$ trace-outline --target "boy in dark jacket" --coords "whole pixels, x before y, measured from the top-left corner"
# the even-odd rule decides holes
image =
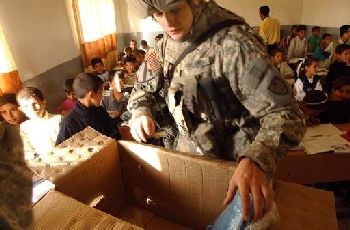
[[[104,108],[100,106],[102,98],[103,82],[98,76],[90,74],[82,73],[75,77],[73,85],[73,89],[78,99],[75,105],[68,115],[66,116],[62,122],[60,130],[57,138],[56,145],[61,143],[75,134],[83,130],[89,126],[101,133],[107,136],[111,137],[115,139],[119,139],[120,135],[116,126],[113,126],[113,122]]]

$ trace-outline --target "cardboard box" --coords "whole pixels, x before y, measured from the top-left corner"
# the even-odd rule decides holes
[[[39,229],[70,229],[70,225],[77,229],[137,229],[137,226],[146,229],[205,229],[206,225],[213,222],[223,209],[222,204],[230,178],[236,165],[228,162],[198,157],[192,155],[127,141],[116,142],[112,139],[98,135],[90,128],[70,140],[69,145],[63,143],[58,151],[62,153],[68,149],[73,150],[70,146],[75,144],[80,146],[79,139],[88,140],[94,150],[89,159],[71,165],[60,173],[54,170],[46,170],[46,172],[55,172],[54,176],[46,175],[54,180],[57,191],[48,193],[34,208],[34,228]],[[276,192],[275,197],[280,215],[280,220],[272,225],[269,229],[337,229],[334,200],[333,193],[288,183],[276,182],[275,187]],[[83,136],[96,136],[93,138],[87,138]],[[103,137],[103,145],[98,145],[101,141]],[[80,148],[77,152],[86,150]],[[88,205],[96,207],[91,209]],[[99,148],[95,147],[96,142]]]

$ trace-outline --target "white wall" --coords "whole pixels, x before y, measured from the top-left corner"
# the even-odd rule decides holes
[[[350,0],[336,0],[332,1],[328,0],[303,0],[303,10],[301,18],[301,23],[309,25],[318,25],[324,27],[339,27],[344,24],[350,24]]]
[[[259,26],[261,22],[259,15],[259,7],[263,5],[268,5],[270,8],[270,16],[276,18],[280,21],[281,25],[287,25],[296,24],[300,23],[301,13],[302,15],[303,0],[241,0],[216,0],[218,4],[232,11],[246,19],[247,22],[252,26]],[[310,1],[306,0],[304,1]]]
[[[0,19],[13,56],[19,71],[20,76],[23,81],[30,79],[39,74],[49,69],[73,58],[78,56],[80,52],[77,46],[72,30],[68,15],[66,2],[61,0],[55,1],[29,0],[0,0]]]

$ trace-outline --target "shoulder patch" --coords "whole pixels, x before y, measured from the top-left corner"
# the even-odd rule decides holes
[[[268,89],[272,92],[276,94],[283,95],[287,93],[288,91],[288,90],[285,84],[282,79],[277,76],[275,76],[272,81],[271,81],[269,86]]]

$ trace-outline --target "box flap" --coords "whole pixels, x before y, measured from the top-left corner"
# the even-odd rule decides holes
[[[132,230],[139,229],[143,229],[121,220],[90,207],[75,200],[56,191],[50,191],[34,206],[33,211],[34,215],[33,220],[33,229],[58,229],[62,230],[81,229],[99,229],[103,230],[108,229],[128,229]]]

